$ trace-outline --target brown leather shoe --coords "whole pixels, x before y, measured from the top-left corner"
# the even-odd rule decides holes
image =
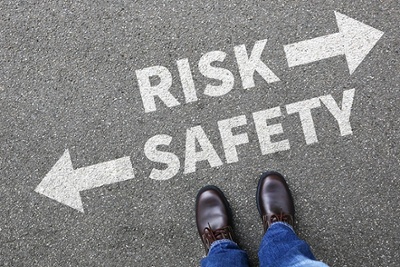
[[[232,215],[229,204],[222,191],[215,186],[210,185],[202,188],[198,193],[196,200],[196,218],[197,228],[205,248],[207,254],[212,243],[217,240],[225,239],[229,239],[233,241]]]
[[[293,199],[291,193],[285,180],[283,176],[277,172],[270,171],[261,175],[258,185],[256,197],[258,210],[262,219],[264,228],[264,232],[266,232],[270,225],[275,222],[280,221],[288,223],[293,226],[294,224],[294,212],[295,214]]]

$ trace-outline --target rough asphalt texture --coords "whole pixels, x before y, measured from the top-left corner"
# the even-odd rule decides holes
[[[372,1],[151,1],[7,1],[0,1],[0,159],[0,266],[197,266],[204,252],[196,231],[193,208],[197,190],[207,184],[215,184],[225,191],[234,211],[238,242],[249,253],[253,267],[258,265],[257,249],[262,236],[262,228],[255,203],[256,185],[261,172],[268,169],[280,171],[286,176],[295,198],[298,234],[309,242],[317,258],[332,266],[400,266],[399,156],[400,74],[400,6],[398,0]],[[174,138],[168,150],[175,153],[184,161],[186,129],[201,124],[222,159],[223,151],[216,121],[245,114],[249,124],[236,130],[249,133],[250,143],[238,147],[240,162],[210,168],[207,163],[198,163],[196,173],[184,174],[182,170],[169,181],[157,181],[148,178],[152,167],[163,167],[148,160],[143,153],[144,143],[155,134],[168,134]],[[281,119],[285,137],[291,141],[291,150],[268,155],[261,155],[251,116],[252,112],[328,94],[340,100],[343,90],[356,88],[351,118],[353,135],[341,136],[336,122],[324,107],[312,111],[319,142],[306,146],[299,118],[292,114]],[[68,147],[74,167],[78,168],[130,155],[136,179],[81,192],[86,214],[81,213],[35,192],[35,188]],[[383,36],[354,73],[349,75],[344,55],[288,69],[283,49],[283,45],[338,32],[333,11],[338,11],[384,32]],[[167,66],[175,77],[171,91],[183,103],[183,96],[176,67],[176,60],[189,57],[200,101],[169,108],[159,103],[157,112],[145,114],[134,70],[157,65]],[[242,88],[233,51],[235,45],[245,44],[249,52],[255,41],[267,38],[268,42],[263,54],[263,60],[280,78],[282,82],[268,84],[256,74],[256,87],[246,91]],[[235,89],[223,97],[207,97],[200,92],[209,81],[195,69],[202,54],[215,50],[225,51],[228,55],[221,65],[235,74]]]

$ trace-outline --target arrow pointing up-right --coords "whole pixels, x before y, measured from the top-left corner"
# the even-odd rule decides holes
[[[339,30],[339,33],[336,33],[284,46],[284,48],[289,67],[297,66],[340,55],[345,55],[350,74],[352,74],[358,66],[360,64],[384,33],[374,28],[349,17],[338,12],[335,12],[336,19]]]

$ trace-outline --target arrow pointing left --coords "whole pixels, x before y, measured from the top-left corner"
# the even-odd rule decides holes
[[[129,156],[85,167],[76,169],[73,168],[69,151],[66,149],[64,153],[36,188],[35,192],[39,193],[77,210],[84,213],[80,192],[86,190],[102,186],[103,185],[115,183],[132,179],[134,178],[134,174]]]

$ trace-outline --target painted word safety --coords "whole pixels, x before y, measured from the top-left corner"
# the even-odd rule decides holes
[[[351,110],[355,93],[355,89],[344,91],[340,107],[331,95],[326,95],[297,102],[286,105],[284,109],[287,114],[297,114],[301,122],[304,138],[307,145],[318,142],[317,136],[312,114],[312,110],[320,107],[322,102],[337,122],[341,136],[352,134],[352,130],[350,122]],[[278,106],[269,109],[257,111],[252,114],[252,118],[258,138],[259,145],[262,155],[269,154],[290,149],[290,142],[283,137],[284,130],[281,123],[270,124],[267,120],[283,117],[282,108]],[[186,130],[186,140],[184,166],[184,173],[191,173],[196,171],[196,163],[202,161],[207,161],[211,167],[215,167],[223,165],[221,158],[217,153],[201,125],[197,125]],[[180,159],[173,153],[159,150],[158,146],[169,146],[174,139],[172,136],[163,134],[154,136],[147,141],[144,148],[146,157],[153,161],[167,164],[168,168],[160,170],[155,168],[151,171],[150,178],[158,180],[170,179],[178,173],[181,168],[180,163]],[[247,125],[248,118],[243,115],[221,120],[217,122],[221,140],[225,155],[226,163],[233,163],[239,161],[237,147],[249,143],[249,138],[247,133],[233,134],[232,130],[237,127]],[[278,136],[282,140],[273,142],[271,136]],[[196,148],[196,142],[201,147],[199,152]]]

